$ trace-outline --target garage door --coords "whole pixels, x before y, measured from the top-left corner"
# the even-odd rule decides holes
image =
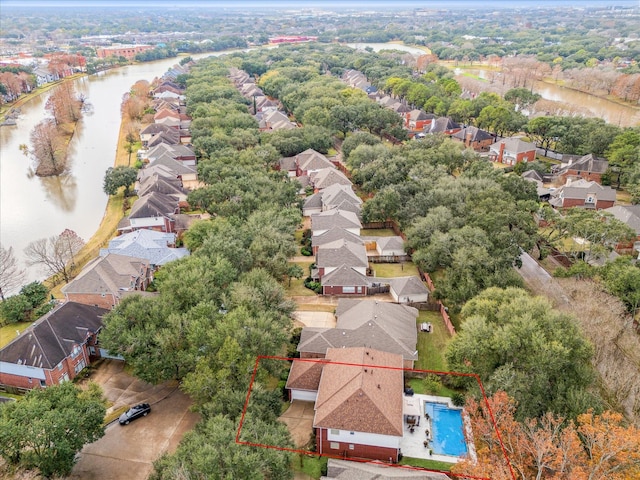
[[[291,389],[291,399],[293,400],[310,401],[315,402],[317,397],[317,391],[311,391],[299,390]]]

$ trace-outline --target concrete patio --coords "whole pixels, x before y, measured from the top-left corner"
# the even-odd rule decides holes
[[[456,463],[461,460],[461,457],[447,455],[433,454],[429,454],[430,446],[425,447],[424,442],[427,439],[425,431],[428,430],[432,435],[433,429],[431,421],[426,419],[424,413],[424,402],[431,402],[444,403],[455,409],[451,402],[450,398],[419,394],[415,394],[410,397],[404,396],[405,408],[404,414],[414,414],[416,409],[420,416],[419,421],[415,426],[412,434],[411,427],[405,420],[404,425],[404,435],[400,443],[401,451],[404,457],[434,460],[451,463]],[[467,444],[468,451],[471,451],[471,446]],[[407,400],[411,402],[407,406]]]

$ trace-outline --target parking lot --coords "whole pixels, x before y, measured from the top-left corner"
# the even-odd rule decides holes
[[[102,386],[106,397],[114,403],[114,407],[144,402],[151,403],[151,413],[146,417],[140,418],[125,426],[120,426],[117,421],[108,426],[103,437],[97,441],[84,447],[72,472],[68,479],[91,480],[146,479],[152,470],[152,464],[162,453],[174,451],[185,432],[191,430],[198,420],[199,416],[189,411],[191,400],[172,384],[166,384],[155,386],[139,380],[124,372],[122,362],[108,360],[103,363],[91,378]]]

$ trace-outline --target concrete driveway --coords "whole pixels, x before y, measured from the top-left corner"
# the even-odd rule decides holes
[[[307,327],[311,327],[334,328],[336,325],[336,319],[333,313],[327,312],[298,311],[293,312],[294,319],[298,321]]]
[[[173,452],[185,433],[193,428],[199,419],[198,415],[188,411],[192,401],[178,389],[175,384],[151,385],[134,378],[123,371],[123,362],[109,360],[103,363],[91,379],[102,385],[108,399],[115,403],[114,407],[144,402],[151,403],[151,413],[125,426],[120,426],[117,421],[108,426],[103,437],[97,441],[84,447],[69,479],[80,480],[142,480],[147,478],[152,470],[152,462],[165,452]]]
[[[307,446],[310,440],[313,428],[314,408],[314,402],[309,402],[294,400],[289,407],[279,418],[280,421],[286,424],[293,440],[297,448],[302,448]]]

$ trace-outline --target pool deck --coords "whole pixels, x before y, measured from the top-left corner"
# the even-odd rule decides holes
[[[464,458],[455,456],[434,454],[429,455],[429,447],[425,447],[423,442],[426,438],[425,431],[427,429],[432,430],[431,422],[426,420],[423,414],[419,425],[414,428],[414,433],[410,433],[410,426],[404,423],[404,434],[400,444],[401,451],[404,457],[434,460],[451,463],[456,463]],[[430,402],[447,404],[450,408],[459,409],[452,404],[451,398],[420,394],[414,394],[412,398],[419,403],[420,412],[424,412],[424,402]],[[475,457],[475,451],[472,444],[467,443],[467,449],[470,456]],[[463,420],[466,429],[468,423]]]

